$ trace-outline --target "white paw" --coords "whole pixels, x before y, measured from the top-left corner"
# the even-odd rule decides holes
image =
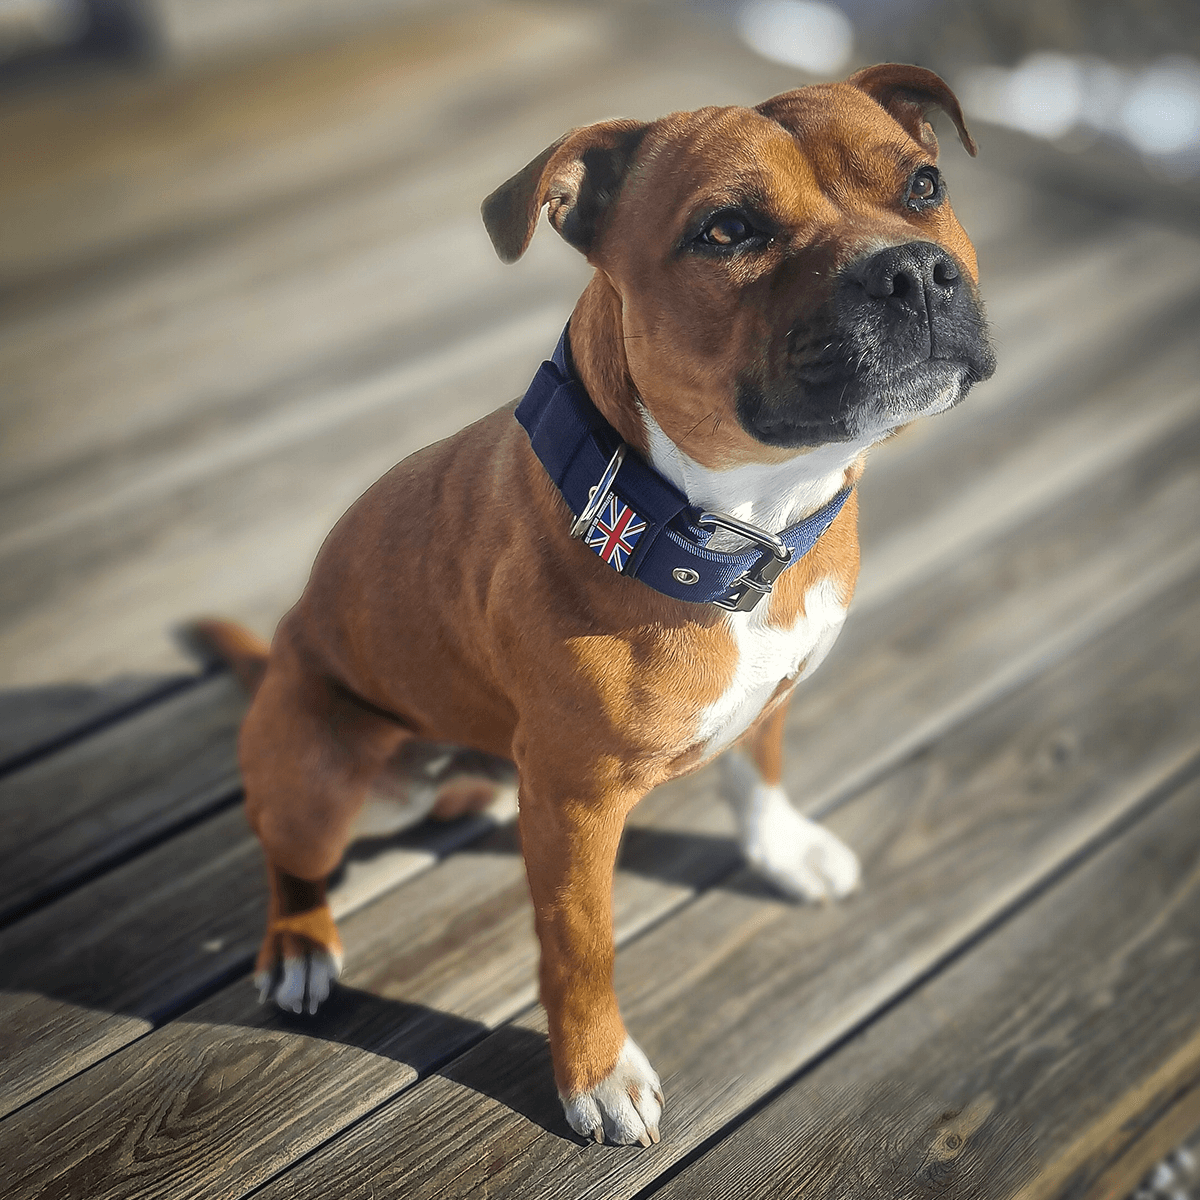
[[[658,1127],[664,1100],[659,1078],[638,1046],[628,1036],[612,1071],[599,1084],[585,1092],[569,1097],[560,1095],[568,1123],[576,1132],[599,1142],[607,1140],[615,1144],[639,1144],[646,1147],[661,1140]]]
[[[744,846],[747,859],[757,872],[788,896],[803,901],[818,902],[845,897],[859,886],[861,871],[857,856],[848,846],[828,830],[795,812],[785,796],[780,792],[780,810],[772,815]]]
[[[782,788],[763,783],[752,763],[734,751],[725,757],[724,792],[737,816],[744,855],[757,872],[791,898],[814,903],[844,897],[857,889],[862,874],[856,854],[833,833],[795,811]]]
[[[272,1000],[281,1009],[295,1013],[315,1014],[320,1006],[329,996],[333,982],[340,976],[342,959],[326,950],[312,951],[304,957],[286,957],[274,971],[257,973],[254,981],[259,990],[259,1004]]]

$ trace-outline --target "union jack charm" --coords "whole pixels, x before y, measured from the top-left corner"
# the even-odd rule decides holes
[[[587,535],[586,542],[601,558],[619,572],[623,570],[629,555],[633,550],[646,527],[646,522],[615,496],[610,496],[604,509]]]

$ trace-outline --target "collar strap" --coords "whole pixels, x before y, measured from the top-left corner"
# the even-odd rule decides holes
[[[634,578],[677,600],[715,604],[734,611],[753,610],[785,568],[808,553],[841,510],[853,487],[845,488],[821,509],[776,535],[725,514],[701,510],[627,446],[595,406],[570,370],[566,329],[550,361],[543,362],[514,415],[530,436],[532,448],[563,496],[574,517],[571,532],[618,572]],[[709,549],[706,545],[716,529],[731,531],[753,543],[749,549],[734,553]]]

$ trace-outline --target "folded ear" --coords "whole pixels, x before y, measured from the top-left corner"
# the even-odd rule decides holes
[[[900,64],[882,64],[866,68],[849,77],[847,83],[860,89],[877,101],[918,141],[937,152],[937,141],[926,115],[932,110],[940,108],[952,119],[965,150],[972,156],[977,155],[977,145],[967,129],[959,101],[947,84],[932,71],[916,66]]]
[[[529,246],[542,205],[547,205],[549,220],[563,238],[586,255],[594,245],[611,201],[616,197],[647,125],[632,120],[611,120],[572,131],[553,144],[485,199],[481,208],[485,227],[502,262],[515,262]]]

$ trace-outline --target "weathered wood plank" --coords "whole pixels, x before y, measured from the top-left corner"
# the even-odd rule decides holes
[[[469,13],[445,13],[328,46],[191,72],[118,73],[99,80],[90,77],[55,91],[8,96],[0,120],[0,138],[13,165],[0,182],[0,281],[27,279],[142,243],[202,234],[216,222],[287,202],[296,195],[409,158],[510,110],[522,90],[545,78],[548,88],[611,56],[611,18],[581,10],[552,12],[521,4],[495,3]]]
[[[314,395],[300,408],[284,410],[259,429],[228,437],[219,456],[211,443],[196,448],[194,455],[164,463],[146,488],[132,486],[37,539],[29,526],[4,557],[7,579],[22,579],[22,589],[1,601],[6,614],[0,644],[15,676],[102,672],[117,652],[174,661],[145,630],[166,627],[184,611],[230,610],[268,629],[297,591],[323,533],[355,494],[399,456],[492,406],[498,372],[519,392],[532,360],[551,342],[560,314],[544,308],[497,331],[486,357],[469,342],[386,376]],[[1126,403],[1137,342],[1113,338],[1114,373],[1125,359],[1125,370],[1095,394],[1073,388],[1057,398],[1026,391],[1006,422],[1031,444],[1045,442],[988,492],[978,475],[960,499],[999,524],[1013,506],[1028,506],[1027,490],[1043,505],[1122,449],[1118,433],[1145,437],[1195,403],[1195,351],[1192,338],[1164,345],[1146,403],[1131,411]],[[903,553],[866,561],[879,575],[930,568],[938,553],[964,550],[972,525],[952,519],[953,504],[932,518],[932,498]],[[935,442],[967,435],[971,452],[981,452],[987,440],[969,436],[974,419],[990,425],[985,408],[975,419],[967,407],[945,418],[946,433],[916,437],[912,451],[896,446],[896,455],[936,455]],[[867,482],[880,475],[892,447],[881,449]],[[147,599],[135,609],[126,600],[133,587]],[[920,494],[944,500],[944,492],[925,483]],[[863,580],[864,601],[874,586],[868,571]],[[317,477],[330,481],[317,490],[306,482]],[[441,360],[441,381],[428,372]],[[51,624],[66,632],[50,638]],[[873,529],[863,529],[868,550]],[[939,469],[927,463],[927,479]]]
[[[1166,1163],[1174,1178],[1165,1181],[1194,1189],[1200,1181],[1200,1080],[1156,1110],[1152,1110],[1130,1122],[1137,1134],[1132,1141],[1127,1141],[1129,1129],[1121,1128],[1122,1137],[1112,1139],[1116,1145],[1105,1145],[1090,1165],[1108,1163],[1084,1191],[1072,1196],[1070,1200],[1128,1200],[1148,1175],[1154,1175],[1154,1168],[1146,1170],[1145,1163]],[[1181,1152],[1185,1162],[1190,1163],[1176,1173],[1168,1161],[1179,1157]]]
[[[1200,749],[1200,700],[1192,686],[1200,645],[1195,636],[1200,590],[1192,578],[1022,692],[961,728],[834,816],[832,824],[865,855],[867,893],[840,908],[815,913],[780,902],[740,874],[647,933],[620,955],[619,980],[631,1028],[661,1066],[672,1102],[671,1133],[654,1156],[599,1149],[583,1157],[563,1129],[544,1067],[536,1015],[494,1036],[292,1173],[267,1193],[300,1196],[333,1186],[338,1194],[470,1192],[485,1164],[497,1165],[488,1185],[496,1192],[628,1194],[870,1013],[1064,863]],[[264,1106],[262,1087],[283,1082],[240,1073],[235,1025],[280,1019],[248,1012],[244,989],[221,994],[193,1015],[190,1037],[179,1021],[61,1086],[0,1124],[0,1147],[21,1156],[23,1145],[39,1143],[39,1155],[16,1158],[17,1195],[56,1195],[85,1179],[95,1196],[118,1196],[146,1186],[140,1163],[152,1151],[160,1194],[234,1196],[286,1165],[296,1153],[294,1113]],[[359,1100],[405,1086],[419,1063],[435,1061],[480,1036],[483,1023],[412,1001],[402,984],[391,991],[374,963],[371,984],[390,994],[377,1000],[351,991],[349,1014],[335,1009],[306,1028],[343,1046],[310,1047],[302,1063],[312,1089],[302,1146],[309,1147],[322,1120],[328,1133],[364,1112]],[[213,1151],[199,1152],[188,1108],[188,1147],[177,1156],[143,1142],[148,1096],[154,1096],[155,1140],[170,1146],[178,1094],[215,1096],[215,1079],[230,1080],[204,1121]],[[231,1162],[215,1149],[246,1121],[261,1121],[254,1160]],[[128,1137],[111,1133],[112,1104],[126,1107]],[[344,1072],[323,1065],[357,1046],[363,1064],[344,1059]],[[463,1174],[452,1182],[432,1168],[441,1159]],[[142,1071],[147,1056],[159,1062],[155,1074]]]
[[[1200,504],[1200,421],[1194,421],[1060,506],[958,562],[942,574],[851,621],[832,662],[799,693],[789,727],[788,775],[796,801],[808,809],[850,791],[1000,693],[1024,681],[1153,592],[1172,554],[1194,562],[1200,553],[1193,515]],[[261,930],[257,849],[238,812],[189,832],[0,934],[0,961],[23,964],[6,983],[75,1003],[159,1019],[249,959]],[[387,994],[403,980],[401,996],[495,1025],[530,997],[533,950],[520,863],[494,840],[374,908],[371,922],[380,944],[350,941],[354,984]],[[685,848],[707,857],[710,872],[729,862],[730,845],[667,830],[728,829],[707,774],[652,799],[632,827],[659,831],[640,844],[649,875],[683,881],[671,865]],[[374,895],[429,866],[449,847],[406,838],[372,862]],[[661,896],[654,910],[686,900],[687,889]],[[87,1046],[73,1038],[69,1052],[82,1064]],[[696,865],[685,874],[690,887],[707,877]]]
[[[854,1196],[900,1197],[962,1195],[977,1200],[1033,1200],[1102,1195],[1120,1200],[1174,1143],[1158,1148],[1139,1133],[1147,1116],[1169,1109],[1177,1122],[1176,1143],[1192,1128],[1177,1128],[1188,1107],[1196,1120],[1195,1088],[1200,1076],[1200,782],[1193,781],[1002,928],[800,1080],[656,1193],[665,1200],[736,1193],[740,1200],[790,1195],[820,1200]],[[1103,1163],[1121,1159],[1125,1190]],[[1192,1102],[1172,1103],[1183,1086]]]
[[[11,332],[0,352],[11,416],[4,452],[9,480],[22,480],[178,421],[194,421],[199,410],[228,407],[229,393],[255,398],[268,385],[309,375],[321,355],[372,356],[409,319],[459,303],[470,311],[472,294],[506,280],[519,291],[539,256],[510,273],[495,260],[478,217],[478,201],[521,162],[564,130],[624,103],[656,110],[711,99],[723,80],[701,81],[670,64],[648,76],[628,60],[652,53],[635,33],[618,45],[592,28],[597,16],[575,13],[553,18],[566,26],[585,23],[576,39],[596,61],[581,72],[552,45],[526,47],[509,65],[510,83],[457,94],[455,78],[443,78],[435,61],[428,70],[428,121],[402,102],[402,115],[376,116],[392,149],[390,168],[330,191],[317,188],[300,203],[268,206],[261,221],[240,224],[61,283],[15,290],[0,299],[0,314]],[[180,167],[216,180],[210,162],[186,158],[194,126],[244,121],[245,96],[227,95],[218,80],[206,89],[230,109],[221,120],[186,111],[193,96],[185,94],[164,135]],[[344,152],[344,130],[324,131],[289,94],[307,82],[284,71],[279,110],[304,138],[320,133],[334,153]],[[249,159],[256,174],[273,149],[269,132],[252,125]],[[587,278],[574,254],[551,255],[558,277]],[[95,167],[108,178],[125,179],[108,152]],[[143,185],[148,199],[162,203],[164,181],[152,178]],[[364,68],[367,107],[380,76]],[[67,205],[71,231],[85,202],[75,198]],[[487,20],[473,24],[469,38],[486,43]],[[177,190],[190,201],[197,181],[181,179]],[[40,150],[51,140],[37,129],[27,138]],[[151,120],[162,121],[167,104],[155,97]],[[121,113],[104,118],[126,137]],[[71,412],[73,421],[55,421],[48,410]],[[560,75],[570,74],[575,86],[564,91]],[[38,173],[12,172],[17,181]]]
[[[62,684],[0,691],[0,776],[59,746],[67,740],[84,735],[148,702],[158,699],[193,682],[194,676],[144,677],[124,676],[98,684]]]
[[[132,1042],[152,1028],[150,1021],[104,1010],[93,1010],[45,995],[42,991],[24,992],[12,990],[6,981],[0,995],[0,1118],[111,1053]]]
[[[45,900],[142,845],[233,799],[238,787],[234,740],[246,702],[237,684],[227,675],[216,676],[0,780],[0,919]]]
[[[335,384],[307,401],[334,412],[362,380],[362,365],[433,304],[449,314],[464,294],[495,288],[495,304],[527,303],[524,280],[545,280],[566,309],[576,288],[575,261],[559,246],[509,275],[493,261],[474,214],[476,198],[511,168],[510,139],[540,144],[546,122],[568,119],[558,99],[551,111],[520,114],[499,139],[486,131],[459,151],[419,164],[442,175],[412,179],[413,165],[282,214],[266,228],[238,229],[137,265],[30,316],[16,318],[5,370],[22,415],[10,434],[16,472],[37,474],[47,486],[12,499],[31,505],[19,522],[19,544],[41,553],[12,559],[2,577],[25,580],[16,639],[0,647],[20,677],[63,678],[127,668],[150,651],[156,669],[174,660],[164,642],[144,632],[178,617],[189,603],[237,612],[268,628],[294,593],[315,545],[344,502],[413,443],[395,436],[401,413],[351,435],[334,457],[304,454],[300,495],[272,489],[291,446],[249,468],[247,443],[289,434],[280,426],[260,428],[244,414],[279,415],[316,374]],[[1008,206],[987,202],[988,177],[959,162],[966,213],[993,267],[988,291],[1008,346],[1005,290],[1017,300],[1009,308],[1026,336],[1022,356],[1039,376],[1054,358],[1105,340],[1118,320],[1104,282],[1115,274],[1126,280],[1132,307],[1150,299],[1167,307],[1194,272],[1192,242],[1098,217],[1091,225],[1069,206],[1055,217],[1009,181],[1003,190]],[[622,99],[647,100],[647,111],[714,97],[700,91],[740,87],[744,99],[759,78],[739,65],[713,81],[663,74]],[[512,385],[483,380],[475,393],[450,392],[461,421],[522,385],[553,333],[512,368]],[[616,76],[593,76],[567,97],[573,121],[611,109],[621,91]],[[401,213],[418,213],[418,236],[395,237]],[[141,614],[131,614],[127,596],[133,591],[155,600]],[[314,505],[312,476],[339,480]],[[1076,313],[1066,332],[1052,320],[1071,300]],[[448,395],[433,389],[422,401],[444,412]],[[600,56],[616,61],[630,49],[621,39]],[[322,426],[321,444],[339,444],[335,423]],[[235,518],[230,501],[240,487],[247,501]],[[210,484],[197,483],[200,463],[212,467]],[[1002,378],[979,396],[1005,394]],[[1063,270],[1067,253],[1088,261]],[[222,473],[231,455],[244,469]],[[239,313],[253,312],[253,337]]]
[[[828,822],[864,856],[866,891],[846,904],[820,912],[787,906],[738,876],[646,934],[618,955],[618,986],[632,1032],[661,1071],[669,1101],[663,1143],[652,1152],[580,1146],[566,1131],[546,1070],[541,1015],[535,1012],[486,1040],[267,1187],[261,1195],[299,1200],[333,1191],[342,1196],[457,1196],[486,1187],[488,1196],[631,1196],[750,1104],[826,1050],[1066,866],[1182,770],[1200,752],[1200,701],[1192,684],[1200,656],[1200,588],[1193,578],[1031,685],[951,734],[838,812]]]
[[[220,814],[0,932],[0,1096],[0,1117],[147,1032],[152,1026],[228,979],[243,976],[251,965],[266,918],[266,891],[261,852],[239,807]],[[369,880],[331,891],[331,901],[339,918],[433,866],[442,857],[494,827],[488,820],[477,818],[440,826],[428,824],[389,844],[371,860],[348,865],[369,867]],[[251,993],[243,978],[239,987],[243,1000]]]
[[[997,512],[980,503],[969,510],[980,517],[974,544],[923,574],[884,568],[875,583],[870,550],[863,565],[869,594],[862,608],[855,602],[846,629],[818,677],[795,692],[786,733],[790,761],[803,765],[803,805],[819,811],[874,778],[986,702],[1033,676],[1120,612],[1139,604],[1138,584],[1149,583],[1179,553],[1188,562],[1194,545],[1195,512],[1200,510],[1200,479],[1195,474],[1200,428],[1194,418],[1140,452],[1112,462],[1088,484],[986,540],[986,517]],[[910,539],[900,520],[876,547],[879,559],[895,561],[894,546]],[[981,491],[992,492],[982,471],[976,481]]]
[[[1125,457],[1133,445],[1158,438],[1166,423],[1200,410],[1200,350],[1190,332],[1200,314],[1200,291],[1193,282],[1143,324],[1123,321],[1104,329],[1098,314],[1113,316],[1111,305],[1098,305],[1095,322],[1060,322],[1049,307],[1033,306],[997,314],[995,325],[1002,359],[995,383],[980,388],[949,419],[944,433],[938,421],[920,422],[874,454],[863,480],[860,514],[865,566],[856,599],[859,609],[870,604],[885,581],[919,578],[932,572],[939,556],[970,552],[983,523],[967,526],[942,496],[956,493],[978,513],[992,512],[1000,525],[1057,505],[1060,498]],[[1074,276],[1070,286],[1099,287],[1090,274],[1094,257],[1081,252],[1071,266],[1088,265],[1088,277]],[[875,544],[883,519],[906,531],[883,548]],[[945,453],[935,465],[924,461],[923,443],[944,440]],[[1023,327],[1030,319],[1043,324],[1036,337]],[[1147,407],[1129,405],[1131,393],[1149,402]],[[938,490],[930,486],[931,469],[940,475]],[[888,451],[886,472],[876,469]],[[1193,259],[1200,265],[1200,242]]]
[[[248,982],[241,980],[129,1050],[138,1062],[117,1055],[93,1068],[108,1075],[111,1107],[131,1113],[171,1075],[170,1088],[195,1089],[223,1108],[243,1095],[249,1050],[256,1085],[265,1088],[251,1103],[262,1120],[251,1150],[235,1155],[237,1178],[267,1179],[272,1163],[320,1140],[318,1112],[336,1122],[362,1114],[461,1047],[481,1039],[492,1023],[532,1000],[536,949],[514,830],[500,830],[457,859],[448,881],[435,870],[342,922],[349,970],[318,1024],[299,1022],[258,1006]],[[619,877],[615,915],[621,940],[627,940],[705,883],[733,869],[738,855],[732,843],[718,837],[729,829],[724,815],[710,806],[700,814],[694,785],[655,794],[635,814]],[[71,995],[145,1011],[144,999],[122,977],[127,964],[137,981],[146,968],[134,960],[137,942],[130,938],[126,960],[104,967],[99,994],[78,978],[64,955],[54,996]],[[145,1195],[207,1194],[203,1129],[207,1117],[192,1130],[193,1151],[138,1183]],[[124,1174],[105,1152],[99,1162],[81,1142],[63,1155],[65,1177],[47,1194],[105,1194],[109,1173]],[[157,895],[147,897],[138,914],[147,930],[160,913],[179,910],[165,882]],[[180,942],[195,941],[211,931],[211,916],[198,906]],[[277,1107],[274,1096],[306,1096],[302,1109]],[[301,1050],[288,1045],[294,1029],[316,1035]],[[249,905],[262,920],[263,898],[243,883]],[[91,1062],[75,1047],[65,1068],[77,1070]],[[32,1096],[18,1081],[12,1097],[26,1103]],[[131,1039],[143,1030],[127,1021],[120,1031]],[[233,1077],[234,1087],[222,1094],[217,1079]],[[189,1194],[188,1175],[203,1190]],[[352,1075],[354,1098],[342,1090]],[[0,940],[0,954],[17,949]],[[65,922],[48,920],[46,933]],[[235,951],[224,945],[213,958]],[[44,1048],[37,1065],[46,1073]],[[190,880],[177,881],[186,895]]]

